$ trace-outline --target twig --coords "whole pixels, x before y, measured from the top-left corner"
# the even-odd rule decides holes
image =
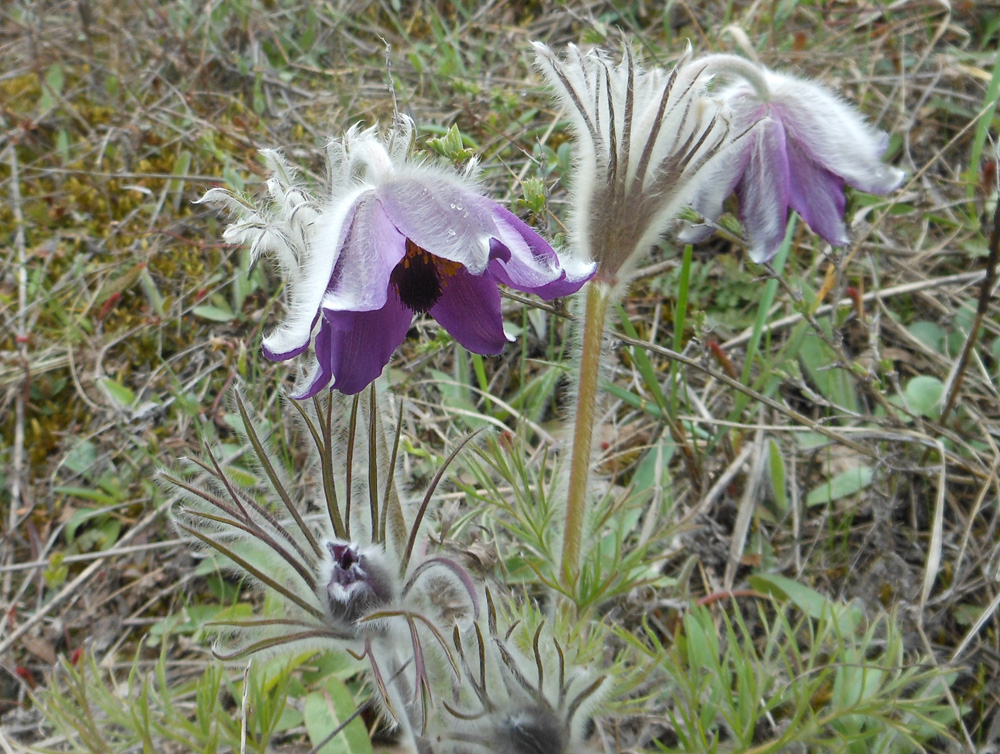
[[[764,450],[765,430],[762,428],[757,430],[753,445],[748,449],[752,451],[752,458],[744,487],[743,494],[738,507],[736,520],[730,540],[729,553],[724,574],[723,588],[727,590],[733,589],[737,568],[740,564],[746,545],[746,538],[760,498],[757,493],[758,487],[764,476],[763,469],[764,462],[768,457]]]
[[[955,283],[974,283],[980,281],[986,274],[981,271],[963,273],[904,284],[881,290],[868,291],[861,298],[866,302],[904,295],[932,288],[942,287]],[[763,332],[772,332],[785,329],[796,324],[804,319],[805,315],[797,313],[765,324]],[[749,328],[720,345],[725,351],[746,342],[752,337],[753,329]],[[852,299],[845,298],[838,302],[820,306],[813,312],[813,316],[820,316],[829,312],[836,307],[853,305]]]
[[[943,287],[953,284],[972,284],[982,281],[986,273],[982,270],[928,279],[899,285],[884,289],[867,291],[862,297],[862,301],[869,302],[909,294],[929,289]],[[504,298],[530,306],[566,320],[574,321],[575,317],[570,312],[555,305],[535,300],[504,289],[501,293]],[[804,320],[805,316],[799,312],[770,322],[764,325],[763,332],[770,333],[786,329]],[[749,341],[753,333],[753,328],[748,328],[720,345],[725,351]],[[813,316],[819,316],[828,313],[836,307],[853,305],[853,299],[845,298],[837,302],[821,305],[813,312]]]
[[[788,406],[749,387],[721,372],[703,364],[698,360],[646,340],[630,337],[620,332],[615,332],[613,337],[623,343],[641,347],[649,351],[685,365],[721,382],[729,387],[745,394],[753,400],[777,411],[804,427],[816,432],[867,457],[882,461],[882,454],[845,436],[849,429],[843,427],[838,431],[812,420]],[[864,299],[882,297],[889,293],[896,295],[932,287],[948,282],[972,282],[983,277],[983,271],[957,275],[895,287],[889,290],[866,295]],[[989,478],[989,473],[983,468],[974,466],[967,460],[950,451],[946,451],[947,460],[981,479]],[[570,321],[577,321],[573,315],[550,305],[538,305],[535,307]],[[776,327],[784,327],[803,319],[803,315],[795,315],[767,325],[764,330],[772,330]],[[504,297],[534,305],[530,300],[504,291]],[[896,440],[911,433],[897,430],[889,439]],[[743,341],[743,334],[723,345],[724,348]],[[818,308],[814,315],[830,310],[833,304]],[[850,299],[845,299],[845,304],[851,303]]]
[[[986,266],[985,277],[982,283],[977,310],[957,364],[949,380],[949,386],[945,403],[938,423],[944,424],[947,417],[953,409],[961,388],[967,367],[977,340],[982,323],[987,311],[997,277],[997,265],[1000,260],[1000,201],[998,201],[994,212],[992,229],[989,245],[989,253]]]
[[[11,747],[3,730],[0,730],[0,746],[5,754],[14,754],[14,751]]]
[[[13,533],[19,523],[17,512],[24,504],[23,478],[24,452],[25,394],[30,376],[28,361],[26,316],[28,304],[27,297],[26,245],[18,160],[14,141],[7,146],[8,160],[11,172],[10,193],[15,228],[14,245],[17,256],[18,309],[15,330],[15,337],[20,362],[24,372],[24,382],[15,399],[14,444],[12,458],[11,505],[8,521],[8,533]]]
[[[741,470],[744,464],[750,457],[754,451],[754,445],[747,445],[735,459],[727,467],[720,475],[711,488],[699,502],[691,508],[678,523],[682,525],[708,509],[725,491]]]
[[[726,374],[707,366],[694,359],[662,346],[617,333],[615,337],[622,342],[643,347],[649,351],[686,365],[746,395],[755,401],[776,410],[799,424],[863,455],[878,461],[885,460],[879,451],[868,447],[846,436],[853,428],[841,427],[835,430],[806,416],[782,403],[740,383]],[[894,430],[891,434],[867,427],[859,428],[868,438],[897,441],[904,438],[914,439],[924,444],[933,443],[929,438],[906,430]],[[989,476],[988,471],[978,466],[972,465],[969,460],[961,457],[951,451],[946,451],[945,455],[948,461],[966,470],[978,478],[985,478]]]
[[[186,546],[186,539],[176,538],[127,547],[116,547],[105,551],[65,556],[61,562],[65,564],[91,561],[97,559],[102,559],[129,554]],[[48,567],[52,562],[48,560],[33,560],[0,566],[0,573],[13,572]]]

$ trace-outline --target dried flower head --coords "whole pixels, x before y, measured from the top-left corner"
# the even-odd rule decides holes
[[[329,186],[325,196],[317,200],[300,184],[283,158],[273,150],[262,153],[273,174],[268,184],[271,206],[261,210],[222,189],[212,189],[200,200],[224,205],[236,218],[222,236],[229,242],[249,245],[255,258],[267,251],[276,256],[288,279],[289,309],[287,320],[263,340],[265,355],[274,360],[287,360],[313,346],[316,361],[298,399],[311,397],[330,384],[343,393],[356,394],[378,376],[408,332],[414,314],[428,313],[467,349],[480,354],[498,354],[509,341],[502,326],[500,284],[550,299],[576,292],[591,275],[594,267],[571,258],[560,259],[550,245],[515,215],[481,194],[472,176],[474,163],[464,175],[409,158],[413,123],[402,115],[395,129],[383,140],[374,129],[353,128],[342,138],[331,143],[327,151]]]
[[[572,44],[561,60],[545,45],[535,42],[536,62],[570,115],[578,149],[571,201],[570,237],[575,252],[599,265],[595,279],[613,284],[626,280],[637,259],[665,232],[678,214],[699,192],[714,190],[703,183],[717,181],[717,172],[707,168],[710,162],[721,158],[731,139],[731,129],[716,100],[709,96],[704,65],[685,56],[668,74],[660,69],[645,70],[637,64],[633,50],[625,44],[622,61],[615,66],[601,49],[584,54]]]

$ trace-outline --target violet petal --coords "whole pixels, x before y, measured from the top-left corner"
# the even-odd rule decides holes
[[[284,361],[299,355],[309,348],[310,342],[308,338],[300,345],[288,351],[279,353],[273,352],[269,346],[272,342],[267,338],[262,339],[262,350],[264,357],[271,361]],[[315,324],[319,317],[318,311],[313,318],[310,332],[315,328]]]
[[[346,211],[331,212],[323,216],[322,221],[330,224],[330,231],[325,239],[322,235],[313,239],[313,248],[299,249],[301,267],[289,279],[289,298],[288,315],[281,325],[263,339],[263,347],[277,360],[283,360],[303,351],[309,344],[318,311],[341,251],[345,229],[351,222],[357,206],[352,204]]]
[[[539,295],[546,300],[575,293],[593,275],[596,265],[592,263],[583,263],[568,254],[560,261],[554,249],[529,226],[507,210],[498,205],[494,210],[494,220],[498,234],[493,244],[489,270],[498,282],[518,290]],[[508,252],[507,259],[498,258],[494,247],[497,243]]]
[[[815,162],[800,144],[789,141],[787,152],[790,175],[789,204],[808,224],[812,230],[834,246],[846,245],[848,239],[843,219],[846,203],[844,192],[844,180]]]
[[[332,326],[324,318],[313,341],[314,354],[316,361],[311,374],[307,380],[307,387],[301,392],[292,396],[296,400],[305,400],[314,396],[330,383],[333,376],[331,356],[333,351],[333,339],[334,335]]]
[[[405,255],[405,238],[398,230],[373,192],[365,193],[359,200],[343,244],[343,252],[334,273],[323,301],[323,308],[328,310],[361,312],[379,310],[385,306],[391,272]]]
[[[420,178],[399,178],[375,189],[386,212],[400,232],[418,246],[438,257],[461,264],[474,274],[481,274],[489,261],[489,239],[497,234],[490,213],[496,204],[470,191],[454,176],[430,170],[429,166],[422,166]]]
[[[477,276],[461,269],[446,279],[441,299],[429,310],[430,315],[459,343],[468,350],[481,355],[499,354],[509,341],[503,330],[500,296],[496,281],[488,274]]]
[[[767,70],[765,75],[772,92],[770,107],[771,114],[785,125],[789,143],[799,143],[812,160],[850,185],[870,193],[885,194],[898,188],[904,177],[904,172],[883,163],[882,158],[888,142],[885,134],[867,123],[859,111],[822,85],[816,82]]]
[[[385,305],[377,311],[353,312],[324,311],[325,324],[329,324],[333,330],[333,345],[330,360],[334,379],[333,386],[342,393],[350,395],[356,394],[378,377],[396,349],[404,341],[414,313],[401,303],[397,294],[393,291],[387,295]]]
[[[761,263],[769,261],[774,257],[784,238],[786,231],[790,181],[784,129],[780,123],[771,120],[761,122],[742,179],[737,187],[737,194],[739,201],[739,216],[750,241],[749,254],[754,261]]]

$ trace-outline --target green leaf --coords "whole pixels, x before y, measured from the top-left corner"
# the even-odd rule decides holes
[[[45,77],[45,87],[43,87],[38,106],[41,112],[45,113],[53,108],[56,104],[56,98],[62,94],[64,85],[64,75],[62,67],[58,64],[54,64],[47,71]]]
[[[873,477],[873,471],[869,466],[860,465],[837,474],[831,479],[812,490],[806,497],[806,506],[812,506],[826,504],[857,493],[870,485]]]
[[[63,562],[65,555],[61,552],[56,552],[50,557],[48,566],[43,573],[43,577],[46,583],[50,588],[55,589],[61,586],[65,581],[68,575],[68,566]]]
[[[149,303],[150,307],[159,317],[165,316],[164,298],[160,292],[152,276],[150,275],[148,267],[144,266],[140,269],[139,279],[139,284],[142,291]]]
[[[229,322],[235,318],[236,314],[227,307],[211,305],[199,305],[192,308],[192,313],[201,318],[217,322]]]
[[[517,207],[523,207],[535,215],[543,215],[546,203],[546,189],[544,181],[539,177],[528,177],[523,180],[521,184],[523,198],[517,200]]]
[[[357,709],[355,702],[346,686],[338,678],[330,678],[322,691],[307,695],[304,704],[304,713],[306,728],[313,746],[317,746],[344,723]],[[370,739],[362,719],[359,715],[319,750],[318,754],[372,754],[373,750]]]
[[[776,574],[752,574],[748,579],[750,586],[756,590],[783,599],[789,600],[804,613],[814,619],[834,620],[842,632],[853,631],[861,624],[864,617],[862,612],[856,607],[833,601],[816,591],[789,578]]]
[[[475,150],[464,145],[466,140],[457,127],[453,125],[443,136],[429,139],[427,143],[428,147],[437,153],[456,163],[463,163],[475,155]]]
[[[663,490],[665,494],[670,495],[671,474],[669,465],[673,458],[677,447],[673,441],[665,440],[658,443],[649,449],[633,475],[632,484],[637,493],[652,489],[657,485]]]
[[[788,507],[785,464],[780,449],[775,441],[772,438],[769,443],[769,467],[772,490],[777,507],[782,511],[786,511]]]
[[[98,451],[96,444],[88,440],[81,440],[73,446],[73,447],[66,455],[63,462],[66,467],[75,473],[82,474],[88,470],[97,461]]]
[[[102,378],[101,383],[115,402],[121,406],[126,407],[133,405],[136,399],[135,393],[125,386],[120,384],[109,378]]]
[[[59,129],[57,136],[56,150],[64,164],[70,161],[70,141],[68,132],[64,129]]]
[[[817,335],[811,334],[802,341],[800,356],[803,366],[820,394],[835,405],[855,414],[859,409],[857,395],[854,383],[847,371],[834,365],[837,361],[836,353]]]
[[[104,511],[96,508],[82,508],[74,513],[66,523],[66,528],[63,532],[67,544],[73,544],[73,540],[76,539],[76,532],[83,524],[92,519],[106,515]]]
[[[921,320],[913,323],[907,329],[909,334],[922,343],[935,351],[939,353],[944,353],[944,345],[947,335],[946,331],[935,322]]]
[[[303,683],[310,684],[318,683],[330,677],[337,677],[345,681],[358,672],[358,663],[347,654],[341,651],[332,651],[317,655],[308,655],[309,660],[308,665],[302,672]]]
[[[702,607],[691,610],[684,618],[684,636],[686,641],[687,657],[690,668],[709,670],[718,665],[720,649],[718,636],[715,627],[707,610]]]
[[[904,395],[907,405],[912,412],[934,420],[940,416],[941,404],[945,389],[944,383],[936,377],[919,375],[910,379],[904,390]]]
[[[92,501],[97,502],[103,505],[114,505],[117,501],[114,496],[100,490],[87,487],[69,486],[58,486],[53,488],[53,492]]]

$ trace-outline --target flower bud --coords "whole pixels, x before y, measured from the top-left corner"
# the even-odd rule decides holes
[[[349,625],[353,625],[366,614],[394,601],[398,592],[391,570],[383,560],[383,553],[374,547],[362,548],[356,543],[330,541],[325,544],[332,560],[327,564],[329,575],[325,580],[330,614],[335,621]]]

